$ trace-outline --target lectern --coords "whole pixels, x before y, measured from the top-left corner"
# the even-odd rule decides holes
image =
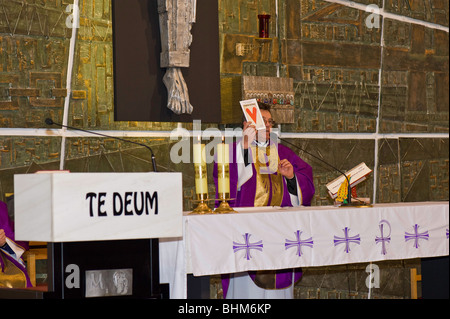
[[[181,173],[78,173],[47,172],[33,174],[15,175],[15,230],[16,240],[48,242],[48,290],[38,293],[30,289],[24,289],[19,292],[11,289],[10,293],[26,297],[27,293],[39,298],[56,298],[60,299],[83,298],[162,298],[163,289],[159,282],[159,261],[158,238],[175,237],[182,237],[182,180]],[[9,293],[6,288],[1,294]]]

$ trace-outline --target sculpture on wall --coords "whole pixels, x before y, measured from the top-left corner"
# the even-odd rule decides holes
[[[191,114],[194,107],[190,104],[188,90],[187,86],[180,68],[189,67],[190,53],[190,46],[193,40],[191,32],[192,26],[195,22],[196,18],[196,4],[197,0],[158,0],[158,8],[160,29],[162,50],[160,58],[160,68],[167,68],[163,81],[168,91],[168,100],[167,107],[175,113],[180,114],[186,113]]]

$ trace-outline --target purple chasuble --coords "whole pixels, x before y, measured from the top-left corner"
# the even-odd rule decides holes
[[[7,206],[4,202],[0,201],[0,229],[4,230],[6,237],[13,241],[19,246],[26,251],[29,247],[28,243],[20,241],[15,241],[14,230],[13,232],[14,227],[13,223],[9,217],[8,212]],[[26,287],[32,287],[30,279],[26,270],[24,266],[22,265],[16,260],[0,250],[0,254],[5,258],[6,258],[18,268],[22,272],[23,272],[26,278]],[[4,264],[2,258],[0,258],[0,271],[4,271]]]
[[[230,162],[229,166],[230,178],[230,206],[235,207],[254,207],[255,197],[257,190],[257,183],[255,166],[250,158],[249,161],[253,171],[253,176],[238,189],[238,166],[236,158],[236,147],[237,143],[230,144]],[[313,175],[311,166],[304,161],[293,151],[284,145],[278,144],[278,152],[279,160],[287,159],[293,166],[297,182],[300,188],[302,201],[301,205],[306,206],[310,206],[315,190],[313,182]],[[300,279],[302,275],[301,268],[296,269],[285,269],[276,271],[276,289],[282,289],[286,288]],[[285,179],[282,177],[283,185],[283,192],[282,201],[280,206],[284,207],[292,205]],[[224,274],[222,278],[223,295],[226,299],[230,278],[230,274]],[[216,198],[218,198],[217,190],[218,172],[216,163],[214,163],[213,175],[216,187]],[[249,274],[254,281],[256,275],[256,271],[250,271]],[[269,200],[268,206],[273,206]],[[294,280],[293,278],[292,271],[294,271]]]

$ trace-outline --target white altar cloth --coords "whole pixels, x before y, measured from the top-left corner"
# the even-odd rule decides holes
[[[171,298],[186,298],[186,274],[191,273],[195,276],[240,272],[250,270],[263,270],[323,266],[391,260],[444,256],[449,254],[449,213],[448,202],[424,202],[418,203],[377,204],[367,208],[310,207],[294,207],[284,208],[276,207],[236,208],[239,214],[209,215],[184,215],[184,234],[182,238],[160,240],[161,283],[170,283]]]

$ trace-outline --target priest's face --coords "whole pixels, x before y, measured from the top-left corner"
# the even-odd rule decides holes
[[[264,142],[269,140],[270,138],[270,134],[274,123],[272,117],[271,113],[267,110],[261,110],[261,114],[263,118],[266,128],[265,130],[259,130],[257,134],[257,138],[259,142]]]

